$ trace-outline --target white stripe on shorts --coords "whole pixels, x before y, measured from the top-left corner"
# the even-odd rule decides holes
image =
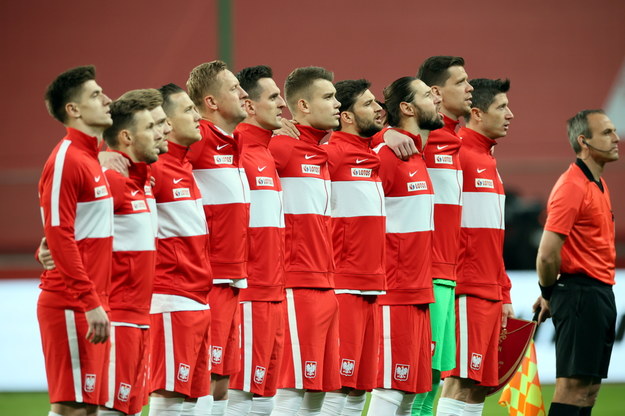
[[[162,314],[163,318],[164,345],[165,357],[165,390],[170,391],[175,391],[175,368],[174,347],[171,314],[169,311]]]
[[[303,389],[303,379],[302,370],[301,353],[300,349],[296,315],[293,291],[293,289],[286,289],[287,314],[292,351],[292,356],[294,368],[295,389]]]
[[[390,305],[382,305],[382,320],[383,342],[384,365],[383,368],[383,387],[387,389],[392,389],[392,354],[391,331]]]
[[[244,341],[243,348],[243,391],[247,392],[251,392],[252,357],[253,338],[253,323],[252,312],[253,314],[252,302],[242,302],[243,312],[243,337]]]
[[[468,378],[468,333],[467,300],[467,295],[460,295],[458,298],[458,312],[459,334],[459,345],[460,349],[459,354],[459,362],[458,364],[461,378]]]
[[[108,399],[104,406],[112,409],[114,407],[115,389],[115,380],[116,358],[116,351],[115,326],[112,325],[110,329],[110,348],[109,363],[108,386]]]
[[[76,402],[83,402],[81,377],[82,379],[81,370],[80,359],[78,342],[78,338],[75,320],[75,315],[74,311],[69,309],[65,311],[66,326],[71,363],[72,373],[74,386],[75,398]]]

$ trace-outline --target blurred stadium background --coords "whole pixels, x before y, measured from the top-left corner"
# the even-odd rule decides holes
[[[618,0],[566,0],[509,2],[486,0],[474,2],[401,0],[373,3],[352,0],[303,2],[227,0],[187,0],[183,2],[126,1],[86,2],[37,0],[29,2],[2,2],[0,9],[0,50],[4,59],[0,81],[6,99],[0,103],[5,138],[0,156],[0,193],[4,202],[0,206],[0,283],[0,303],[4,305],[0,321],[11,321],[9,332],[3,331],[3,338],[15,336],[11,331],[22,327],[20,312],[8,307],[9,289],[20,280],[36,293],[33,283],[40,270],[32,255],[42,234],[37,197],[37,183],[45,158],[63,134],[63,128],[47,114],[42,96],[47,85],[59,72],[77,65],[96,64],[99,83],[112,99],[129,89],[155,87],[171,82],[184,86],[189,71],[197,64],[219,58],[227,61],[235,72],[249,65],[266,64],[272,66],[279,85],[295,66],[318,65],[334,71],[336,80],[367,77],[373,83],[372,91],[381,99],[383,87],[402,75],[414,75],[421,62],[430,55],[463,55],[470,77],[511,78],[512,86],[509,98],[514,117],[509,134],[496,148],[499,170],[507,190],[505,262],[510,270],[532,270],[544,214],[543,210],[551,186],[574,157],[566,137],[566,120],[582,108],[604,108],[622,135],[625,130],[625,2]],[[617,267],[625,268],[625,164],[622,160],[607,167],[605,177],[611,187],[617,235]],[[622,346],[624,320],[621,307],[618,324]],[[613,365],[623,366],[624,355],[614,356]],[[0,376],[12,378],[0,365]],[[0,390],[14,391],[4,383]],[[30,314],[36,305],[28,304]]]

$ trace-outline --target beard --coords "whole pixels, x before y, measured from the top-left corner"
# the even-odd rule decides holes
[[[355,124],[360,136],[363,137],[369,138],[373,136],[382,130],[382,127],[377,125],[374,121],[370,121],[364,120],[355,115]]]
[[[444,125],[442,118],[438,113],[430,114],[425,113],[422,109],[417,106],[417,108],[419,111],[418,124],[420,129],[432,131],[443,127]]]

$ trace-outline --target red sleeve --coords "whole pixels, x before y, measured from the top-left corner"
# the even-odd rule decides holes
[[[388,195],[392,191],[394,184],[394,180],[396,172],[396,166],[399,160],[394,154],[390,155],[389,152],[390,149],[385,149],[382,147],[379,152],[380,161],[379,176],[381,180],[385,194]]]
[[[93,283],[87,274],[82,261],[82,257],[75,239],[74,228],[79,190],[82,185],[81,169],[71,163],[71,159],[65,158],[61,174],[55,170],[56,166],[52,164],[47,175],[42,178],[42,184],[41,203],[43,210],[45,236],[57,270],[60,274],[70,294],[82,302],[86,312],[102,305]],[[57,199],[53,192],[53,179],[56,173],[60,186]]]
[[[126,189],[125,182],[126,184],[126,178],[119,173],[115,171],[111,170],[106,170],[105,174],[107,178],[113,199],[114,203],[114,212],[116,212],[122,207],[124,199],[123,197],[123,193]]]
[[[273,156],[275,161],[277,171],[280,172],[286,167],[288,163],[293,149],[293,145],[290,141],[296,139],[290,139],[283,136],[279,136],[271,139],[269,146],[269,149]]]
[[[511,289],[511,281],[509,277],[505,271],[504,270],[501,274],[500,278],[500,282],[502,289],[502,295],[503,303],[505,304],[509,303],[510,305],[512,302],[510,293]]]
[[[574,224],[584,199],[585,191],[580,185],[569,181],[565,181],[560,184],[557,184],[549,198],[547,209],[548,215],[544,229],[564,235],[568,236]]]

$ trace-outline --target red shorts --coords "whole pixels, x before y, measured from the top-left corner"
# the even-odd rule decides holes
[[[239,289],[226,284],[213,285],[209,294],[209,298],[211,310],[211,372],[220,375],[232,375],[238,373],[240,369],[240,345],[239,334],[240,332]]]
[[[49,307],[38,304],[37,313],[40,329],[47,378],[50,403],[63,402],[73,402],[103,405],[106,400],[107,390],[107,371],[110,343],[94,344],[87,341],[85,337],[89,329],[84,312]]]
[[[453,376],[470,379],[483,386],[498,386],[498,347],[502,316],[502,302],[486,300],[472,296],[461,295],[456,297],[456,314],[457,318],[456,332],[457,346],[456,351],[457,367],[449,372],[445,372],[444,376]]]
[[[308,389],[322,391],[332,391],[341,388],[341,382],[340,378],[338,304],[334,291],[302,288],[297,289],[286,289],[287,315],[287,326],[283,362],[278,387],[283,388]]]
[[[377,377],[379,339],[380,335],[379,310],[376,296],[366,296],[350,294],[336,294],[339,305],[339,326],[340,348],[340,372],[342,386],[369,391],[376,387]]]
[[[283,358],[286,316],[286,302],[274,302],[254,301],[241,303],[242,370],[230,379],[230,388],[244,391],[267,397],[275,396],[281,363]]]
[[[379,348],[379,359],[377,387],[381,388],[398,390],[408,393],[423,393],[431,390],[432,372],[431,368],[432,354],[431,330],[429,312],[429,305],[386,305],[380,306],[381,314],[381,330]]]
[[[148,398],[147,383],[148,360],[149,354],[149,329],[116,323],[112,323],[110,340],[111,344],[108,380],[108,395],[105,407],[117,410],[125,414],[133,414],[140,413]]]
[[[150,387],[149,392],[162,389],[180,393],[192,398],[198,398],[209,394],[210,388],[209,347],[211,310],[201,310],[199,311],[182,311],[151,314],[151,327]]]

